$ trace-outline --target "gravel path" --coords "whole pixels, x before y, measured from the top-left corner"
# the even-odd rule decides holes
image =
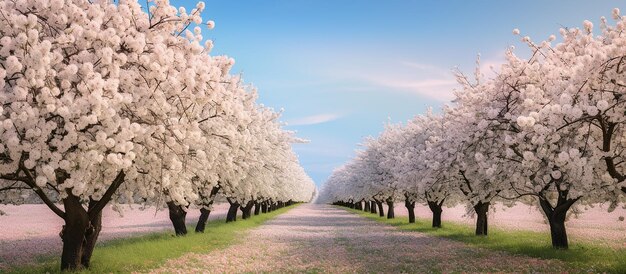
[[[10,265],[21,265],[36,262],[39,257],[46,256],[60,256],[62,244],[59,233],[64,222],[43,204],[27,204],[18,206],[10,205],[0,205],[0,210],[4,211],[5,215],[0,216],[0,273]],[[163,209],[158,211],[154,208],[149,208],[145,210],[139,210],[137,205],[132,208],[125,206],[123,216],[108,207],[103,211],[103,228],[98,241],[101,242],[118,238],[123,238],[160,231],[173,230],[167,211]],[[210,220],[224,219],[228,208],[228,204],[216,204],[210,216]],[[199,215],[199,209],[190,209],[187,216],[187,223],[195,223]]]
[[[567,270],[563,264],[557,261],[542,260],[470,247],[461,243],[438,238],[415,232],[402,232],[390,226],[378,223],[331,206],[314,204],[305,204],[279,216],[242,237],[241,242],[224,249],[205,254],[188,254],[180,258],[168,261],[164,267],[152,271],[152,273],[235,273],[284,272],[376,273],[481,272],[563,272]]]

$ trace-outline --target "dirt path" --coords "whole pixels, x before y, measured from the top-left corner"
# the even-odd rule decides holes
[[[416,232],[402,232],[392,227],[374,222],[331,206],[311,204],[306,204],[295,208],[258,228],[251,231],[242,238],[242,242],[225,249],[205,254],[188,254],[180,258],[168,261],[163,268],[153,270],[152,273],[204,273],[279,272],[383,273],[470,272],[562,272],[566,270],[561,262],[542,260],[470,247],[460,243],[432,237]]]

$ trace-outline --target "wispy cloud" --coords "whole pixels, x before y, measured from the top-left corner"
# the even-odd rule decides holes
[[[287,121],[288,126],[298,126],[311,125],[320,124],[332,121],[339,119],[343,115],[332,113],[326,113],[322,114],[318,114],[294,119]]]
[[[307,75],[315,75],[320,78],[334,83],[334,91],[370,91],[413,94],[420,97],[441,102],[447,102],[454,98],[453,91],[458,85],[452,72],[453,66],[442,64],[434,64],[420,60],[420,57],[409,53],[392,51],[380,53],[371,48],[354,49],[354,47],[344,47],[340,45],[326,51],[320,51],[319,46],[304,49],[305,55],[299,47],[299,52],[291,52],[291,60],[297,60],[297,64],[307,63]],[[331,68],[327,64],[332,64]]]
[[[410,61],[400,61],[400,64],[405,66],[409,68],[411,68],[422,71],[423,72],[428,72],[432,73],[441,77],[448,77],[451,75],[451,71],[448,69],[443,69],[443,68],[428,64],[424,64]]]
[[[381,77],[377,78],[370,78],[370,81],[374,84],[387,88],[399,91],[405,91],[433,99],[439,101],[448,101],[453,99],[453,91],[457,83],[454,79],[428,79],[412,81],[408,81],[404,79],[400,79],[389,77]]]
[[[299,154],[313,155],[320,156],[324,156],[324,158],[338,158],[343,160],[348,159],[354,155],[354,151],[352,145],[348,143],[339,145],[335,144],[337,143],[318,142],[314,139],[312,142],[305,145],[298,146],[294,146],[294,151]]]
[[[450,101],[453,97],[453,91],[457,84],[451,71],[432,65],[408,61],[397,61],[384,66],[374,67],[362,66],[367,69],[348,68],[334,71],[335,75],[344,79],[349,79],[369,86],[381,88],[385,90],[396,92],[406,92],[431,99],[443,102]]]

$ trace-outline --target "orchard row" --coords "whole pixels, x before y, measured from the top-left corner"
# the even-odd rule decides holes
[[[490,205],[496,202],[511,204],[518,202],[536,205],[542,209],[550,226],[553,248],[568,248],[565,223],[568,212],[573,206],[600,203],[609,204],[609,211],[624,202],[626,191],[626,20],[616,8],[612,15],[616,25],[608,25],[606,18],[601,18],[600,32],[594,35],[591,21],[585,21],[582,28],[560,28],[561,41],[555,43],[555,35],[537,44],[528,37],[521,37],[531,53],[528,59],[516,56],[512,47],[506,51],[506,62],[494,71],[495,77],[485,77],[478,68],[472,78],[457,72],[458,87],[451,105],[444,106],[440,113],[429,112],[425,115],[417,116],[403,125],[388,125],[379,137],[367,139],[355,158],[334,172],[321,191],[320,197],[325,202],[360,207],[364,201],[370,210],[382,209],[382,202],[389,205],[388,217],[393,218],[393,202],[403,201],[409,212],[409,221],[413,223],[415,202],[427,204],[433,213],[433,227],[441,227],[442,205],[464,204],[476,214],[476,235],[488,235],[487,215]],[[512,34],[521,35],[516,28]]]
[[[225,56],[210,56],[212,41],[203,42],[202,27],[213,28],[213,21],[203,22],[200,16],[205,4],[200,2],[191,10],[172,7],[167,0],[149,1],[144,7],[135,0],[120,1],[56,0],[0,0],[0,162],[0,203],[42,202],[66,222],[60,235],[63,241],[62,270],[87,267],[101,227],[102,210],[109,204],[132,203],[161,207],[167,205],[177,234],[186,234],[184,215],[189,205],[202,208],[200,231],[217,196],[227,198],[236,214],[240,206],[248,218],[253,204],[271,209],[296,201],[309,201],[315,192],[314,184],[304,171],[291,147],[291,143],[303,141],[283,129],[277,112],[256,102],[257,94],[255,88],[243,84],[239,76],[228,73],[235,61]]]

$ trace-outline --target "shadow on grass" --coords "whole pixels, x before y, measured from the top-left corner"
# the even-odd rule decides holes
[[[374,214],[352,209],[345,209],[348,211],[382,223],[396,227],[401,230],[419,232],[434,236],[441,237],[465,243],[473,246],[515,254],[544,259],[553,259],[565,262],[575,269],[586,272],[626,273],[626,248],[616,248],[588,243],[570,242],[569,250],[558,250],[552,248],[550,234],[531,231],[513,230],[505,230],[491,227],[488,236],[475,236],[472,226],[451,222],[442,222],[442,228],[432,228],[430,220],[419,219],[413,224],[409,224],[406,218],[387,219]]]

